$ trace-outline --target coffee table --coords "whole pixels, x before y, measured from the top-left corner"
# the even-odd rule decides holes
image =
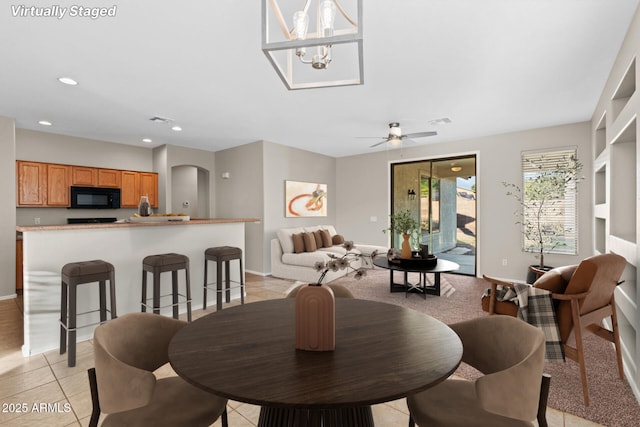
[[[313,352],[295,349],[295,298],[283,298],[240,305],[210,314],[187,325],[176,334],[169,345],[169,358],[174,371],[188,382],[211,393],[234,400],[262,406],[259,426],[307,425],[342,426],[373,426],[371,405],[402,398],[438,384],[454,372],[461,360],[462,344],[455,332],[439,320],[410,309],[386,303],[347,298],[336,298],[336,347],[334,351]],[[304,420],[290,425],[287,420]]]
[[[441,288],[441,281],[440,274],[457,270],[460,266],[456,263],[448,260],[438,259],[435,267],[431,268],[421,267],[417,265],[407,265],[391,262],[385,257],[377,257],[373,260],[373,264],[378,267],[390,270],[390,292],[404,292],[408,295],[410,293],[416,293],[426,299],[426,294],[440,296]],[[420,273],[420,278],[418,283],[412,283],[408,281],[408,272]],[[403,272],[404,280],[401,284],[394,281],[394,271]],[[428,285],[427,283],[427,273],[434,273],[434,285]]]

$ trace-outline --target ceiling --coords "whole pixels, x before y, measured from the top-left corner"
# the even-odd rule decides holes
[[[61,18],[14,17],[7,4],[0,14],[0,115],[15,118],[17,127],[148,147],[171,144],[215,151],[260,140],[265,140],[337,157],[386,150],[384,144],[373,150],[369,146],[378,141],[359,136],[385,137],[389,122],[400,122],[404,133],[436,130],[440,135],[416,140],[420,144],[433,144],[486,135],[590,120],[615,58],[638,4],[638,0],[445,0],[363,1],[364,85],[287,91],[261,50],[261,2],[257,0],[176,1],[158,0],[96,2],[92,5],[117,6],[116,16],[94,19],[68,16]],[[152,116],[169,117],[184,130],[174,133],[169,125],[150,122]],[[77,86],[65,86],[56,79],[66,75],[79,81]],[[430,124],[431,119],[450,117],[451,124]],[[29,5],[51,7],[51,1],[32,1]],[[68,7],[79,2],[58,1],[57,6]],[[53,122],[48,128],[38,125],[39,119]],[[154,140],[149,144],[142,142],[143,137]]]

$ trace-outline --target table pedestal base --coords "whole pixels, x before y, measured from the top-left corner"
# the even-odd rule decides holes
[[[268,407],[262,406],[258,423],[258,427],[343,427],[347,426],[354,427],[373,427],[374,425],[371,406],[364,406],[349,408],[323,409],[312,410],[310,409],[280,408]]]
[[[409,282],[408,277],[408,272],[403,272],[404,278],[404,283],[396,283],[394,280],[394,270],[390,270],[390,292],[395,292],[416,293],[426,299],[426,295],[431,295],[440,296],[441,280],[439,272],[434,272],[434,285],[428,285],[426,273],[423,272],[417,273],[421,276],[419,282],[414,284]]]

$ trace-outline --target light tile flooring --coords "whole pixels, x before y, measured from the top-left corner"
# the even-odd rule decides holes
[[[0,301],[0,404],[0,426],[87,426],[91,410],[91,401],[86,370],[93,365],[92,341],[77,343],[77,367],[68,368],[66,355],[59,355],[57,350],[26,358],[22,357],[20,349],[22,342],[22,315],[21,298]],[[293,282],[247,274],[247,302],[283,297],[286,291],[292,286]],[[408,412],[404,399],[372,406],[376,426],[387,427],[408,426]],[[229,401],[229,426],[238,427],[257,426],[259,407],[238,402]],[[547,417],[550,427],[592,427],[600,425],[549,408]],[[194,319],[216,310],[212,309],[193,311]],[[169,369],[161,369],[158,375],[166,375]],[[219,420],[213,426],[220,426]]]

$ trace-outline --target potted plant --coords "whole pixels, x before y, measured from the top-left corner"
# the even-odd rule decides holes
[[[538,254],[539,260],[538,268],[542,270],[549,269],[544,262],[544,254],[551,251],[564,243],[563,239],[566,229],[561,223],[549,221],[549,218],[559,215],[563,215],[562,208],[566,191],[570,189],[577,191],[578,183],[585,178],[579,175],[583,166],[575,155],[567,156],[557,161],[553,168],[549,168],[549,164],[542,154],[538,163],[528,158],[530,170],[534,171],[524,181],[524,188],[520,188],[518,185],[505,182],[501,183],[507,188],[507,195],[514,197],[518,202],[521,208],[515,213],[518,217],[517,223],[522,225],[522,231],[524,239],[524,250]]]
[[[410,210],[408,209],[389,215],[390,221],[390,226],[382,232],[390,231],[403,236],[403,240],[402,244],[401,253],[401,258],[412,258],[412,252],[409,240],[413,233],[420,230],[420,224],[412,215]]]

